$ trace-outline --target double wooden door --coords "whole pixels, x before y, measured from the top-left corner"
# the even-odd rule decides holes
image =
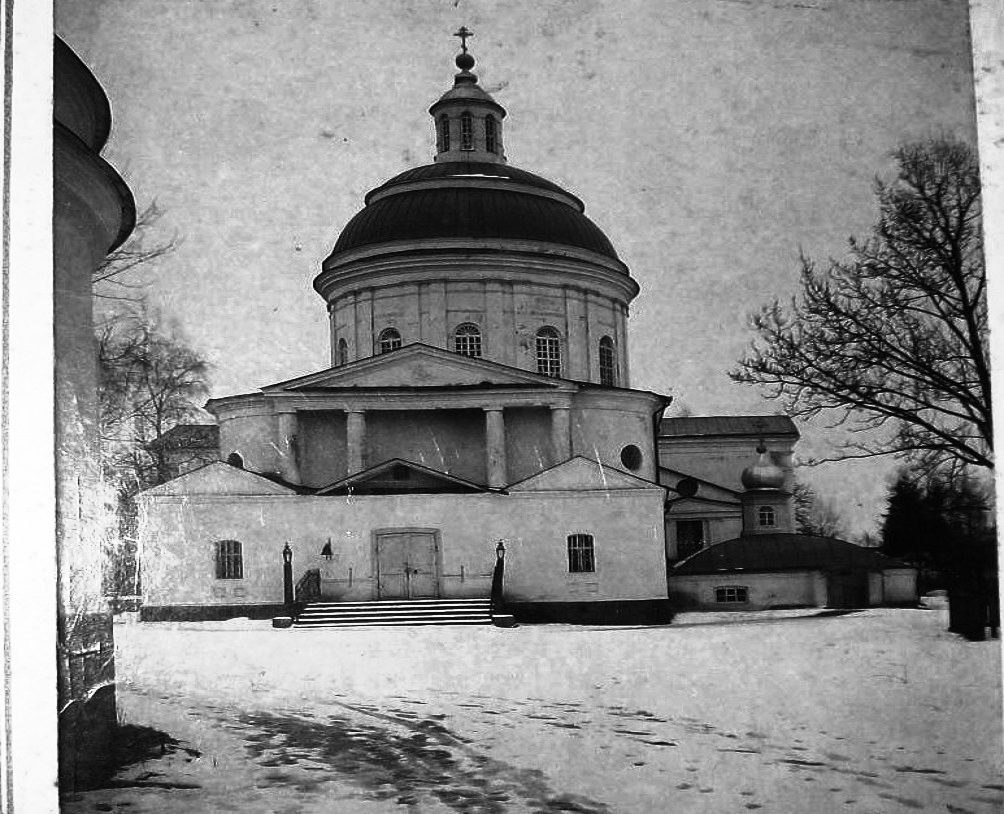
[[[376,541],[376,562],[378,599],[403,599],[434,598],[439,595],[438,555],[436,533],[429,531],[400,530],[377,533]]]

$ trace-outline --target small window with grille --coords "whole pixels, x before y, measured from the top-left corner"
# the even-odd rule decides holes
[[[567,536],[569,572],[574,573],[590,573],[595,572],[594,543],[593,535],[582,533],[578,533]]]
[[[379,340],[379,352],[382,354],[398,349],[402,346],[402,339],[400,334],[395,328],[387,328],[380,333]]]
[[[776,517],[774,508],[770,506],[762,506],[758,508],[758,521],[760,526],[765,527],[774,527],[776,524]]]
[[[238,540],[224,540],[216,543],[215,550],[216,579],[243,579],[243,568],[242,545]]]
[[[616,386],[617,382],[615,357],[613,340],[608,336],[604,336],[599,343],[599,364],[600,384],[608,386]]]
[[[497,124],[495,118],[490,114],[485,117],[485,142],[487,151],[493,153],[497,153]]]
[[[715,598],[717,603],[748,603],[748,587],[744,586],[723,586],[715,588]]]
[[[463,355],[474,358],[480,358],[482,355],[482,338],[478,326],[470,323],[466,323],[457,327],[454,337],[454,349],[457,354]]]
[[[561,353],[560,336],[555,328],[549,327],[543,327],[536,333],[536,354],[537,372],[548,376],[561,377]]]
[[[474,150],[473,137],[473,119],[470,113],[465,111],[461,115],[460,119],[461,131],[460,135],[461,139],[460,150]]]
[[[440,150],[442,152],[448,152],[450,149],[449,119],[447,115],[442,115],[439,119],[439,128]]]

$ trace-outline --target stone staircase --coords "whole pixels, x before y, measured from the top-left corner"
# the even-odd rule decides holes
[[[293,628],[324,628],[350,626],[456,625],[491,625],[490,598],[474,599],[441,599],[385,600],[361,602],[309,602],[293,621]]]

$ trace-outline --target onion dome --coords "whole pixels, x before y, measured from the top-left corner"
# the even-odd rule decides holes
[[[783,488],[785,477],[784,470],[774,463],[764,442],[761,440],[757,448],[759,455],[756,463],[745,468],[741,475],[741,481],[746,490],[779,490]]]
[[[481,246],[490,241],[519,241],[526,250],[527,242],[556,244],[605,256],[603,263],[627,273],[607,236],[585,215],[583,202],[557,185],[534,174],[508,165],[504,153],[502,123],[507,111],[477,84],[473,56],[467,52],[466,39],[473,34],[463,27],[456,34],[463,39],[462,51],[456,58],[457,72],[453,86],[428,109],[435,123],[436,147],[434,162],[402,173],[366,194],[365,207],[345,226],[323,268],[329,270],[351,260],[346,253],[383,244],[390,251],[396,250],[395,244],[421,242],[434,248],[457,247],[470,240]]]

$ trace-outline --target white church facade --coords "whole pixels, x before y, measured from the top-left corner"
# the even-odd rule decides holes
[[[498,560],[504,557],[504,604],[519,620],[658,622],[670,619],[672,570],[678,561],[742,533],[751,490],[738,481],[761,438],[779,475],[772,531],[791,533],[792,454],[798,431],[786,417],[662,418],[670,398],[630,387],[627,329],[628,309],[640,289],[602,231],[585,216],[583,202],[555,184],[506,163],[503,139],[504,109],[478,85],[465,45],[453,86],[431,108],[438,148],[433,163],[400,174],[367,194],[364,208],[346,225],[313,284],[329,313],[331,368],[206,404],[218,423],[219,459],[141,494],[142,617],[149,620],[278,615],[307,600],[340,603],[489,597]]]

